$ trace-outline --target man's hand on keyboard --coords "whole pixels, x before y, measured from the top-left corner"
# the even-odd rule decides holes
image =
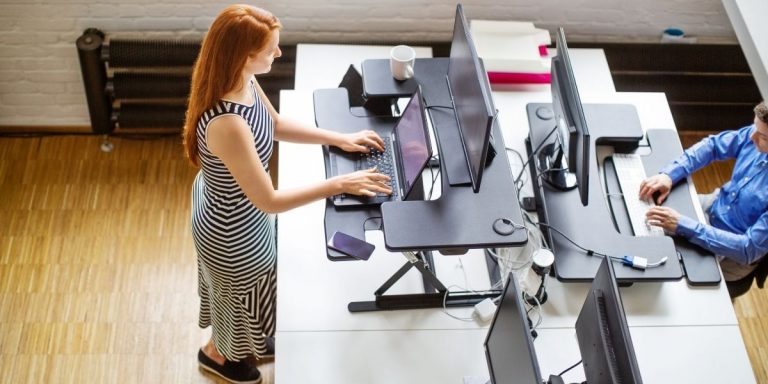
[[[372,148],[382,152],[384,149],[384,142],[380,136],[375,132],[371,130],[365,130],[347,134],[340,134],[335,145],[346,152],[359,152],[368,153],[371,147]]]
[[[664,202],[669,194],[672,187],[672,179],[666,174],[660,173],[647,178],[640,184],[639,199],[647,201],[653,200],[656,204],[660,204]],[[653,196],[658,193],[658,196]]]
[[[673,208],[657,206],[649,208],[646,214],[646,218],[649,225],[651,225],[663,228],[668,234],[675,234],[681,215]]]

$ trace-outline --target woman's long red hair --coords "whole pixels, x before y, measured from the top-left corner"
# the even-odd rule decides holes
[[[279,20],[268,11],[248,5],[236,4],[227,7],[217,16],[203,40],[200,52],[193,69],[191,87],[185,119],[183,138],[186,155],[195,166],[199,166],[199,154],[196,129],[199,120],[204,112],[213,107],[225,94],[242,86],[242,71],[249,55],[264,48],[272,31],[281,28]]]

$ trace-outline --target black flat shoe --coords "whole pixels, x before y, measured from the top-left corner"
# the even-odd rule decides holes
[[[259,384],[262,380],[261,375],[258,369],[244,360],[240,361],[233,361],[225,360],[224,364],[220,365],[211,359],[200,349],[198,355],[199,366],[203,369],[221,377],[229,382],[237,384]]]

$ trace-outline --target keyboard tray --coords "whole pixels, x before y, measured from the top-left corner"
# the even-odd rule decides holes
[[[712,253],[692,243],[680,236],[674,236],[673,239],[677,250],[682,260],[688,282],[692,285],[717,285],[721,281],[718,263]],[[673,130],[663,129],[647,130],[648,141],[651,145],[654,156],[643,156],[643,162],[646,170],[660,170],[671,161],[681,155],[683,151],[677,132]],[[677,210],[680,214],[694,218],[698,218],[689,191],[688,181],[685,179],[675,185],[667,199],[662,205],[671,207]]]
[[[673,240],[684,269],[687,280],[692,285],[717,285],[720,281],[720,275],[716,260],[711,252],[709,252],[680,236],[672,236]],[[652,156],[642,156],[643,163],[646,170],[659,170],[682,153],[682,147],[676,132],[672,130],[660,129],[647,131],[648,140],[652,147]],[[668,198],[662,205],[672,207],[683,215],[696,218],[696,212],[689,192],[688,181],[684,179],[674,186]],[[614,224],[620,233],[632,234],[630,222],[623,200],[619,197],[608,197],[609,205],[613,214]],[[604,165],[606,190],[610,193],[616,193],[620,191],[615,171],[612,162],[607,160]]]

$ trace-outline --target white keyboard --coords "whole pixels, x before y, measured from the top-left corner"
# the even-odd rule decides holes
[[[617,176],[628,212],[630,220],[635,236],[665,236],[664,231],[659,227],[648,225],[646,222],[646,213],[649,208],[656,205],[651,201],[643,201],[638,198],[641,183],[646,177],[645,171],[640,155],[613,153],[613,161]]]

